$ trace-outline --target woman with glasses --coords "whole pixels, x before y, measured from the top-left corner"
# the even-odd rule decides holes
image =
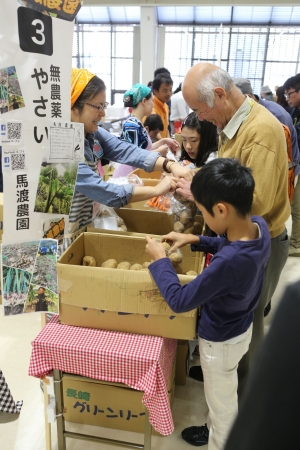
[[[199,121],[199,120],[195,112],[191,112],[186,118],[183,123],[181,128],[182,144],[182,151],[180,159],[182,161],[187,161],[193,163],[198,168],[213,159],[217,158],[218,141],[217,128],[213,123],[206,121]]]
[[[71,234],[82,229],[92,221],[93,201],[116,208],[120,208],[130,202],[142,201],[152,197],[162,195],[169,191],[174,191],[176,187],[175,180],[181,177],[188,179],[193,178],[190,170],[182,167],[178,164],[164,158],[157,152],[149,152],[128,143],[120,140],[102,128],[98,127],[98,122],[105,116],[106,102],[106,88],[104,82],[99,78],[85,69],[72,69],[71,90],[71,121],[84,124],[84,151],[85,162],[79,163],[77,179],[69,217],[69,238],[72,239]],[[130,184],[120,185],[105,182],[102,178],[103,170],[101,164],[102,158],[112,161],[119,162],[141,168],[148,172],[155,170],[163,170],[173,175],[172,177],[164,177],[163,181],[154,187],[134,186]]]

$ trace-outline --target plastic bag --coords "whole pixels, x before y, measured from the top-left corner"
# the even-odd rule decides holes
[[[111,207],[101,204],[97,202],[94,202],[93,207],[93,211],[92,222],[95,228],[99,228],[111,230],[123,231],[127,231],[127,228],[122,218],[118,216],[115,210]]]
[[[181,233],[185,232],[193,227],[197,210],[195,203],[186,199],[175,192],[171,201],[171,212],[173,213],[174,221],[174,231]]]
[[[149,200],[145,203],[145,206],[171,214],[172,213],[171,208],[171,204],[172,194],[168,193],[162,196],[154,197]]]
[[[142,180],[135,174],[131,174],[126,177],[119,177],[115,178],[111,177],[107,180],[107,183],[117,184],[118,185],[131,184],[137,186],[143,186],[144,184]]]

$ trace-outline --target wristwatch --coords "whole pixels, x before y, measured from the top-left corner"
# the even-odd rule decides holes
[[[163,170],[168,173],[172,173],[171,172],[167,167],[168,162],[169,162],[171,161],[167,158],[165,158],[165,159],[162,166]]]

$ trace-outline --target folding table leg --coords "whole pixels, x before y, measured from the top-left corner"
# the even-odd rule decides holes
[[[46,450],[52,450],[51,437],[51,426],[49,422],[48,424],[47,407],[49,403],[49,397],[50,397],[47,393],[47,389],[45,381],[43,384],[44,394],[44,402],[45,422],[45,432],[46,446]]]
[[[62,381],[62,372],[58,370],[53,370],[54,378],[54,388],[55,396],[56,412],[57,430],[58,450],[66,450],[66,439],[64,434],[65,430],[65,423],[63,415],[63,404]]]
[[[151,450],[151,442],[152,428],[151,424],[149,420],[149,413],[147,408],[146,411],[145,419],[144,438],[144,450]]]
[[[49,395],[47,394],[47,390],[45,382],[43,384],[44,397],[44,401],[45,421],[45,434],[46,446],[46,450],[52,450],[51,439],[51,426],[49,422],[48,424],[48,419],[46,411],[47,411],[47,407],[49,403]],[[46,325],[47,321],[47,314],[45,313],[41,313],[41,328],[42,328]]]

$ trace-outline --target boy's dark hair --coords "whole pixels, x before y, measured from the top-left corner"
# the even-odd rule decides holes
[[[149,132],[159,129],[161,131],[165,130],[164,129],[164,126],[161,117],[157,114],[150,114],[143,123],[146,128],[146,125],[149,129]]]
[[[173,81],[171,77],[167,74],[166,73],[162,73],[162,74],[157,75],[153,81],[152,90],[155,91],[153,90],[159,91],[160,88],[163,83],[164,83],[167,85],[173,85]]]
[[[296,91],[299,91],[300,89],[300,73],[296,75],[287,79],[283,85],[284,92],[292,88],[293,89]]]
[[[157,68],[154,72],[154,79],[157,75],[165,73],[169,75],[169,76],[171,75],[169,70],[164,67],[160,67],[162,68]]]
[[[211,161],[205,165],[197,172],[192,181],[191,188],[192,193],[195,199],[199,204],[203,205],[208,212],[213,216],[213,206],[220,202],[226,202],[233,206],[240,217],[244,217],[250,213],[253,199],[253,195],[255,184],[253,177],[251,173],[251,169],[243,166],[236,159],[222,158],[218,158]]]
[[[73,108],[78,108],[80,112],[81,111],[82,111],[85,103],[90,101],[91,100],[99,93],[106,90],[106,87],[104,81],[97,76],[94,76],[89,82],[76,101],[73,106]]]
[[[216,152],[218,149],[218,142],[217,127],[212,123],[205,120],[200,122],[196,113],[192,112],[187,116],[182,125],[181,130],[185,127],[196,131],[201,136],[197,155],[195,160],[191,159],[185,149],[182,143],[182,151],[181,155],[180,160],[188,160],[194,163],[198,167],[203,166],[212,152]]]

